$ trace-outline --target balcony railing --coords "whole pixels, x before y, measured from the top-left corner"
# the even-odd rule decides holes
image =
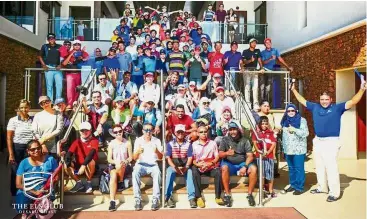
[[[113,34],[113,30],[119,25],[120,19],[118,18],[100,18],[89,20],[75,20],[71,18],[60,18],[56,19],[48,19],[48,28],[50,32],[55,32],[57,40],[74,40],[76,39],[88,41],[110,41]],[[212,42],[219,41],[228,44],[234,40],[241,44],[247,44],[251,38],[255,38],[261,43],[267,36],[267,24],[234,23],[221,23],[214,21],[216,22],[198,22],[203,29],[203,33],[208,34]]]

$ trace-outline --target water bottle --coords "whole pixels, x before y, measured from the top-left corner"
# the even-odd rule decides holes
[[[124,187],[125,189],[129,188],[129,180],[130,179],[126,178],[124,180]]]

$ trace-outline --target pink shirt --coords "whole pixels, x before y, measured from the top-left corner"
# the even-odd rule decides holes
[[[199,161],[211,160],[215,159],[215,157],[219,155],[217,144],[212,140],[208,140],[205,145],[200,144],[199,139],[192,144],[193,150],[193,159],[195,159],[197,163]]]

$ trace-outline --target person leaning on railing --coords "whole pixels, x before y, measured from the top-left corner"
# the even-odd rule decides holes
[[[8,123],[7,130],[7,145],[9,156],[8,162],[11,166],[10,189],[13,197],[16,195],[16,183],[15,185],[16,172],[20,163],[26,156],[26,150],[28,142],[33,139],[33,135],[32,126],[33,117],[28,115],[30,108],[30,102],[22,98],[19,103],[16,116],[11,118]]]
[[[61,71],[60,72],[61,67],[60,62],[60,51],[61,45],[56,44],[55,34],[49,33],[47,36],[48,44],[44,44],[41,48],[39,53],[38,58],[42,66],[45,71],[46,84],[47,96],[49,96],[52,102],[54,101],[53,91],[54,81],[56,88],[56,98],[62,98],[63,80],[63,75]]]

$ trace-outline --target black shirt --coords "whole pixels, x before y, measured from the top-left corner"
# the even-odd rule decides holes
[[[52,46],[49,44],[44,44],[41,48],[40,52],[40,56],[42,57],[46,65],[60,65],[60,53],[59,48],[62,46],[58,44],[54,44],[54,46]]]
[[[254,49],[256,50],[252,51],[249,49],[243,51],[242,56],[243,60],[251,60],[252,55],[255,59],[255,61],[247,64],[246,63],[245,67],[252,68],[256,68],[258,63],[258,58],[262,57],[261,56],[260,50],[258,49]]]
[[[244,137],[240,137],[237,141],[235,140],[230,136],[226,136],[222,138],[222,139],[219,146],[219,151],[227,152],[231,147],[235,152],[234,155],[225,157],[225,160],[228,161],[233,164],[239,164],[246,161],[246,154],[248,153],[252,153],[252,147],[248,139]]]

